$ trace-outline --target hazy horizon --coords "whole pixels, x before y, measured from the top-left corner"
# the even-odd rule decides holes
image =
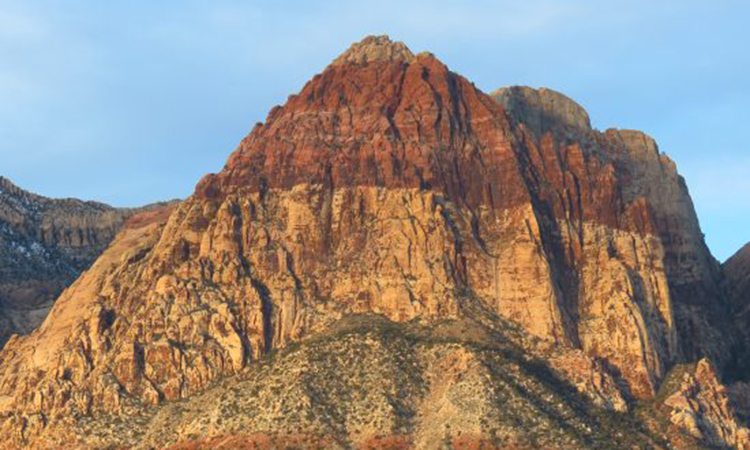
[[[106,4],[85,0],[65,2],[0,0],[0,149],[4,163],[0,173],[23,188],[50,197],[79,197],[127,207],[189,195],[203,174],[220,170],[233,148],[274,105],[282,103],[352,43],[370,34],[387,34],[418,52],[428,50],[486,92],[508,85],[546,86],[566,94],[588,109],[594,128],[639,128],[655,138],[686,179],[711,251],[720,260],[726,259],[750,239],[750,157],[746,123],[750,115],[750,66],[745,55],[750,33],[743,21],[750,11],[750,5],[739,1],[577,1],[475,2],[416,1],[405,5],[389,0],[373,3],[331,1],[322,6],[303,2],[260,2],[251,6],[232,1],[198,2],[165,1],[158,4]]]

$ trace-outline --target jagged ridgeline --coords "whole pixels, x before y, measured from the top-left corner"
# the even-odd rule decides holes
[[[102,203],[72,199],[52,199],[33,194],[18,187],[5,177],[0,177],[0,349],[12,334],[26,334],[41,324],[49,311],[56,297],[82,273],[107,247],[124,222],[133,214],[161,207],[159,203],[141,208],[115,208]]]
[[[637,131],[593,130],[582,107],[555,91],[514,87],[487,95],[428,53],[413,54],[406,46],[383,37],[369,37],[347,50],[243,139],[220,173],[207,175],[168,218],[154,218],[125,229],[96,263],[61,296],[44,325],[29,337],[12,340],[0,355],[0,409],[6,446],[186,448],[562,448],[748,448],[748,434],[722,381],[737,366],[744,323],[733,320],[722,269],[707,250],[684,180],[651,138]]]

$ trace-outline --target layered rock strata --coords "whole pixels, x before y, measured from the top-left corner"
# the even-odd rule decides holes
[[[696,364],[675,371],[674,375],[676,388],[663,402],[665,406],[669,408],[670,421],[681,430],[686,430],[689,434],[702,441],[719,447],[728,446],[741,450],[750,449],[750,430],[737,419],[727,389],[719,380],[715,370],[707,359],[702,359]]]
[[[706,248],[684,180],[650,137],[635,131],[592,131],[585,110],[560,94],[512,87],[489,97],[427,52],[414,56],[403,45],[372,37],[352,47],[244,138],[221,172],[203,177],[192,196],[162,220],[145,221],[124,230],[94,266],[62,295],[42,327],[28,337],[13,340],[0,355],[0,426],[14,445],[33,442],[41,431],[73,417],[107,413],[126,414],[141,407],[192,396],[221,378],[258,366],[267,355],[327,329],[335,322],[352,314],[375,313],[395,322],[417,322],[428,327],[465,317],[493,324],[511,322],[553,350],[547,362],[600,406],[626,412],[629,402],[652,399],[673,365],[705,358],[720,370],[736,355],[735,326],[721,286],[721,269]]]

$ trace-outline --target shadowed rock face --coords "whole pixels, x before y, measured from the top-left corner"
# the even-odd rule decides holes
[[[591,130],[584,110],[567,97],[549,90],[514,87],[499,90],[494,94],[500,102],[508,106],[511,119],[521,128],[532,156],[541,153],[537,167],[546,184],[563,178],[562,186],[556,188],[557,196],[572,205],[582,204],[583,211],[601,208],[621,202],[624,207],[607,210],[601,216],[610,228],[633,226],[639,235],[633,242],[644,239],[659,243],[659,262],[638,274],[632,270],[653,255],[653,245],[648,251],[617,249],[608,244],[612,237],[582,246],[583,251],[610,249],[605,260],[586,257],[577,260],[585,267],[591,267],[594,272],[577,271],[573,278],[579,280],[578,305],[597,304],[595,298],[607,295],[600,291],[586,301],[587,284],[601,277],[611,279],[614,275],[601,269],[624,261],[632,286],[632,298],[643,315],[647,338],[656,349],[659,359],[668,366],[674,362],[695,360],[708,355],[722,367],[731,363],[739,348],[727,300],[721,286],[721,269],[706,246],[684,179],[677,173],[675,164],[659,150],[654,140],[642,132],[629,130],[608,130],[603,133]],[[561,152],[565,147],[583,149],[583,161],[594,159],[606,163],[614,177],[612,188],[591,178],[588,164],[569,158],[569,150]],[[556,222],[569,215],[564,201],[558,202],[552,199]],[[592,204],[586,205],[586,188],[592,192],[615,192],[610,198],[595,198]],[[608,332],[601,328],[592,331],[593,339],[607,338]],[[660,319],[649,318],[654,309],[663,311]],[[609,358],[618,359],[624,354],[620,348]],[[565,171],[572,175],[566,186]],[[566,223],[561,229],[571,229]],[[581,339],[587,340],[585,330]],[[611,313],[614,304],[607,306]]]
[[[733,309],[741,314],[746,313],[750,303],[750,244],[747,244],[723,264],[723,270],[726,278]]]
[[[74,199],[50,199],[27,192],[13,184],[7,179],[0,177],[0,348],[13,333],[25,334],[41,324],[57,296],[85,270],[107,247],[125,220],[134,213],[135,209],[120,209],[96,202],[86,202]]]
[[[637,131],[593,131],[582,108],[558,93],[520,88],[501,90],[497,99],[483,93],[428,53],[414,56],[402,45],[377,36],[357,43],[246,136],[220,173],[207,175],[197,185],[195,194],[170,213],[125,229],[90,270],[62,295],[45,323],[35,334],[10,342],[0,356],[0,428],[17,442],[32,442],[43,431],[60,427],[74,415],[131,414],[142,405],[189,397],[223,377],[254,370],[267,355],[328,330],[335,322],[354,314],[377,314],[397,323],[419,323],[429,328],[454,320],[475,320],[491,330],[509,322],[519,327],[529,354],[544,354],[544,368],[569,382],[589,400],[602,407],[626,412],[635,400],[650,401],[674,364],[705,358],[720,369],[737,354],[727,299],[722,296],[720,268],[706,248],[684,181],[651,138]],[[492,431],[478,418],[467,427],[481,443]],[[397,434],[397,422],[375,427],[378,435]],[[483,388],[472,393],[479,403],[496,394]],[[419,425],[431,429],[439,420],[429,415]],[[218,427],[201,433],[232,433]],[[277,433],[269,424],[261,432]]]
[[[725,262],[722,266],[725,277],[725,284],[731,303],[731,311],[741,337],[744,351],[738,358],[735,376],[750,382],[750,243],[746,245]],[[750,407],[747,407],[748,413],[750,415]]]
[[[735,419],[727,389],[719,381],[715,370],[707,360],[703,359],[697,363],[677,368],[672,375],[670,382],[665,384],[662,395],[666,397],[662,405],[669,409],[670,422],[700,440],[720,448],[727,445],[740,449],[750,448],[750,430],[742,426],[740,421]]]
[[[589,116],[585,109],[563,94],[547,88],[535,89],[523,86],[514,86],[496,90],[491,95],[502,104],[508,115],[523,123],[525,127],[537,135],[541,135],[547,132],[567,127],[574,130],[583,131],[589,131],[591,127]]]

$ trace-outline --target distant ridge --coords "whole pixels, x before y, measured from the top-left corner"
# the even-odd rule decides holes
[[[0,348],[12,334],[26,334],[41,324],[57,296],[85,270],[106,248],[126,219],[143,208],[114,208],[104,203],[74,199],[52,199],[29,192],[15,185],[7,178],[0,176]],[[160,205],[149,205],[146,209],[158,208]]]

